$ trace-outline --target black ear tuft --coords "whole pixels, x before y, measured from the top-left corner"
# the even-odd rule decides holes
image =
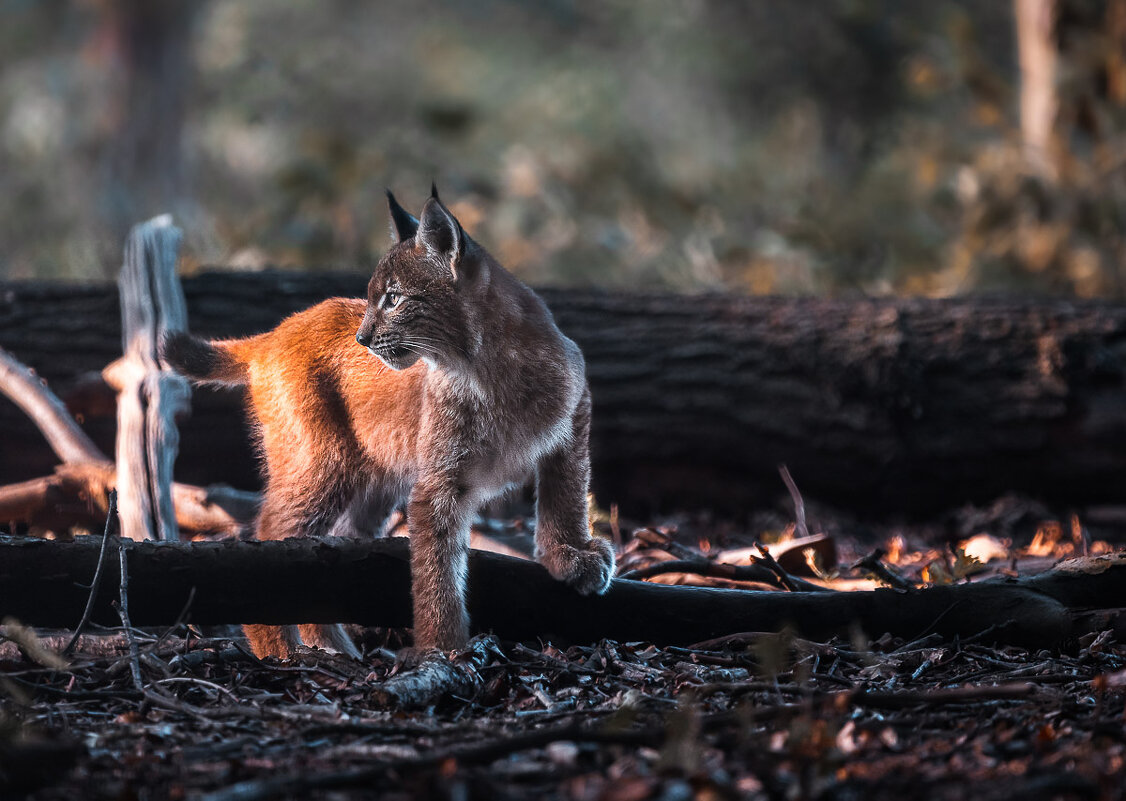
[[[431,193],[431,197],[436,200],[440,200],[437,187],[436,182],[432,181]]]
[[[402,242],[414,238],[419,226],[419,221],[405,210],[397,201],[390,189],[386,189],[386,194],[388,199],[394,232],[398,241]]]
[[[458,266],[465,247],[465,236],[459,223],[435,195],[424,203],[415,243],[421,244],[448,264],[455,279],[457,278]]]

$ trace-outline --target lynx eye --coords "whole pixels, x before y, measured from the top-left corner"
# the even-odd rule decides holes
[[[401,302],[403,298],[402,294],[394,291],[389,291],[384,294],[383,299],[382,306],[387,309],[392,309],[398,306]]]

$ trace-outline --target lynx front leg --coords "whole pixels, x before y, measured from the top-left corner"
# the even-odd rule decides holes
[[[591,407],[589,391],[586,391],[573,417],[571,436],[557,449],[542,459],[537,470],[536,558],[556,578],[570,584],[583,594],[604,593],[609,587],[614,569],[613,547],[605,540],[590,535],[587,498],[590,472],[589,435]]]
[[[464,646],[468,638],[468,615],[465,602],[469,544],[468,511],[464,492],[452,478],[433,476],[421,478],[410,496],[408,511],[410,542],[414,632],[415,648],[419,650],[434,648],[449,650]]]

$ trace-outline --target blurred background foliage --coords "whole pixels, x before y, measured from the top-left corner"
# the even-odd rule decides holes
[[[218,264],[252,270],[270,264],[311,268],[370,267],[389,244],[384,187],[417,210],[433,179],[466,228],[517,274],[535,284],[787,293],[951,294],[996,289],[1116,297],[1126,294],[1126,135],[1126,15],[1123,0],[820,0],[815,3],[768,0],[540,0],[417,0],[384,4],[357,0],[0,0],[0,278],[104,279],[116,275],[122,238],[130,223],[171,210],[186,233],[185,270]],[[1023,5],[1045,17],[1043,35],[1050,44],[1050,135],[1030,152],[1016,20]]]

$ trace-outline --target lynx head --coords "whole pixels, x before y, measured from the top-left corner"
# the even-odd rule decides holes
[[[480,285],[486,256],[465,233],[456,219],[438,198],[435,188],[417,219],[404,210],[388,190],[392,222],[397,241],[377,266],[368,286],[368,305],[356,336],[357,341],[393,369],[400,370],[411,366],[420,359],[449,368],[464,367],[481,347],[480,319],[473,291]]]

